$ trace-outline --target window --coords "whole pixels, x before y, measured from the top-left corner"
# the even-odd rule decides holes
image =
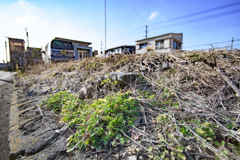
[[[161,41],[156,41],[156,49],[164,49],[164,40],[159,40]]]
[[[83,57],[84,58],[88,57],[87,56],[87,51],[82,51]]]
[[[54,49],[60,49],[73,50],[73,46],[71,42],[60,41],[58,40],[53,40],[51,43],[51,48]]]
[[[174,41],[173,45],[173,49],[180,49],[181,47],[181,43],[179,43],[175,41]]]
[[[143,43],[145,44],[140,44],[140,49],[144,49],[147,48],[147,43]]]

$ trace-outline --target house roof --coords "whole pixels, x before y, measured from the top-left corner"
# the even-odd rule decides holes
[[[24,39],[16,38],[6,37],[9,39],[20,40],[25,42],[25,40]]]
[[[56,40],[60,40],[65,41],[77,43],[85,43],[89,45],[93,43],[89,42],[88,42],[76,40],[69,39],[57,37],[55,37]]]
[[[122,47],[135,47],[135,45],[122,45],[120,46],[107,49],[108,50],[114,49]]]
[[[152,39],[164,36],[172,34],[178,35],[182,35],[182,33],[166,33],[168,34],[159,35],[154,37],[146,38],[148,39]],[[147,39],[140,39],[142,40],[138,40],[135,42],[139,42],[145,40]],[[171,38],[173,38],[172,36]]]

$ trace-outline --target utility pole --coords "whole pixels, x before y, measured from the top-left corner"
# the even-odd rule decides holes
[[[27,48],[25,54],[26,52],[26,56],[25,60],[26,58],[25,65],[26,69],[28,66],[29,60],[30,62],[29,57],[30,59],[29,54],[29,50],[28,52],[29,44],[29,38],[28,34],[27,27],[25,28],[27,39]],[[23,67],[23,61],[22,62],[22,69]],[[23,58],[21,59],[23,60]],[[31,52],[31,54],[32,54],[32,53]]]
[[[27,26],[25,29],[27,38],[27,47],[29,47],[29,39],[27,30]]]
[[[233,46],[233,42],[234,40],[232,36],[231,48],[231,52],[232,50]]]
[[[6,55],[6,63],[8,63],[8,59],[7,50],[7,41],[5,41],[5,45]]]
[[[106,53],[106,0],[105,1],[105,55]]]
[[[148,26],[146,24],[146,40],[147,38],[147,30]]]
[[[102,40],[101,42],[101,55],[102,53]]]

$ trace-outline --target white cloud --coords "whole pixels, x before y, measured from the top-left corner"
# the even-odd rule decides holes
[[[13,4],[12,6],[19,9],[24,9],[26,11],[34,11],[32,10],[37,11],[39,10],[39,8],[24,0],[20,0],[14,3]]]
[[[30,15],[26,15],[26,16],[17,17],[16,20],[17,23],[22,25],[26,25],[34,22],[40,18],[37,16]]]
[[[0,64],[2,61],[2,59],[6,59],[4,43],[5,39],[4,36],[15,38],[20,38],[25,40],[25,43],[27,40],[25,30],[26,26],[28,31],[29,37],[29,41],[30,47],[44,47],[52,38],[56,37],[60,37],[72,39],[76,39],[82,41],[87,41],[92,42],[92,46],[94,50],[100,48],[100,43],[102,39],[101,35],[98,29],[93,30],[92,24],[86,22],[87,17],[81,21],[78,20],[79,17],[73,17],[67,12],[62,11],[62,8],[54,5],[52,9],[47,8],[47,9],[24,0],[19,0],[19,1],[5,5],[0,11],[0,15],[6,15],[4,16],[0,16],[0,22],[7,22],[0,25],[0,29],[4,32],[0,32]],[[8,60],[10,59],[8,56]]]
[[[149,17],[148,20],[151,20],[156,17],[159,13],[156,11],[154,12],[152,12]]]

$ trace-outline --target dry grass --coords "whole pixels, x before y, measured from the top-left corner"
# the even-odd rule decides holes
[[[80,61],[76,61],[45,65],[34,66],[28,73],[28,78],[21,81],[26,84],[46,84],[55,90],[69,90],[74,94],[78,94],[83,86],[90,85],[94,88],[94,92],[88,98],[96,99],[104,97],[106,95],[112,95],[120,90],[124,91],[131,90],[134,99],[137,99],[141,108],[142,115],[131,129],[126,137],[130,138],[136,145],[143,149],[146,155],[165,158],[192,159],[238,159],[240,152],[240,136],[239,132],[240,100],[239,96],[240,78],[240,52],[234,52],[226,51],[224,52],[174,52],[170,54],[157,54],[153,53],[141,55],[118,56],[105,58],[91,58]],[[107,74],[114,71],[127,72],[136,72],[140,75],[137,80],[124,87],[107,83],[102,84],[103,80],[107,80]],[[163,62],[170,64],[169,68],[163,68]]]

